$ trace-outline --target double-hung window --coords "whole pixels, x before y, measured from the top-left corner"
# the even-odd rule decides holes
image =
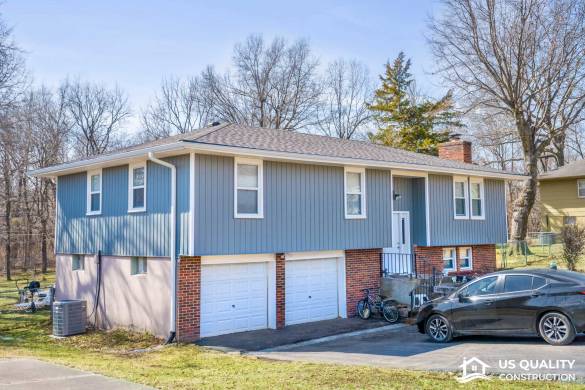
[[[469,214],[468,213],[468,179],[463,177],[454,177],[453,180],[454,206],[454,219],[467,219]]]
[[[82,255],[77,254],[73,254],[71,258],[72,260],[72,271],[83,271],[84,269],[84,256]]]
[[[236,158],[234,166],[234,212],[235,218],[263,218],[263,160]]]
[[[472,269],[473,267],[472,251],[472,247],[460,247],[459,250],[459,263],[460,269],[465,270]]]
[[[345,214],[345,219],[353,219],[366,218],[366,209],[365,174],[365,169],[359,168],[345,167],[344,174]]]
[[[147,272],[147,258],[145,257],[131,257],[131,275],[135,275],[146,274]]]
[[[484,219],[484,186],[483,179],[479,178],[470,178],[470,183],[471,215],[471,219]]]
[[[130,212],[141,212],[146,210],[146,163],[138,163],[129,165],[129,188],[128,197],[129,201],[128,210]]]
[[[577,181],[578,197],[581,198],[585,198],[585,180],[579,180]]]
[[[102,196],[102,173],[101,169],[99,170],[91,171],[87,173],[87,215],[97,215],[101,214]]]
[[[455,248],[443,248],[443,269],[444,273],[446,273],[456,271],[456,253]]]

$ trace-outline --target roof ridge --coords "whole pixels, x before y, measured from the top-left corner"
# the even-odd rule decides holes
[[[197,136],[194,138],[189,138],[189,140],[196,140],[200,138],[213,133],[221,129],[228,127],[232,125],[232,123],[228,122],[221,124],[214,126],[212,126],[205,129],[207,130],[199,129],[195,130],[189,133],[193,133]],[[185,137],[180,139],[180,141],[184,141],[189,137]]]

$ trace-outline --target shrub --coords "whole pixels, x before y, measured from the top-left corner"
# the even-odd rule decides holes
[[[563,259],[566,263],[569,270],[574,271],[576,270],[576,266],[585,251],[585,228],[575,224],[576,225],[567,225],[562,228],[561,234],[563,245]]]

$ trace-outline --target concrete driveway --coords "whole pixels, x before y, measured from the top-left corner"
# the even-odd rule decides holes
[[[12,390],[21,389],[39,389],[48,390],[57,389],[61,390],[72,389],[97,390],[146,390],[151,388],[149,387],[107,377],[84,371],[53,364],[32,359],[6,359],[0,361],[0,389],[8,389]]]
[[[492,374],[548,374],[548,380],[553,380],[550,374],[563,374],[565,379],[570,380],[585,381],[585,336],[580,335],[571,346],[557,347],[551,346],[539,339],[472,337],[461,338],[447,344],[432,343],[425,335],[420,334],[414,325],[367,335],[342,338],[332,341],[307,346],[295,347],[279,351],[253,353],[259,356],[271,359],[365,365],[380,367],[398,368],[424,370],[459,371],[464,359],[478,358],[489,366],[486,371]]]

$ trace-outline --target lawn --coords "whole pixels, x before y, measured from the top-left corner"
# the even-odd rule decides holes
[[[49,313],[43,310],[33,314],[12,312],[11,305],[17,299],[13,282],[1,281],[0,287],[0,358],[26,356],[58,363],[164,389],[217,389],[222,388],[255,389],[384,389],[392,388],[411,389],[469,388],[469,385],[459,385],[454,379],[456,374],[343,366],[338,365],[279,362],[212,351],[192,345],[175,345],[159,348],[160,340],[145,334],[124,331],[100,332],[93,331],[83,335],[58,340],[50,337],[50,326]],[[527,389],[540,388],[553,389],[574,387],[573,385],[541,382],[506,382],[492,380],[473,383],[473,388],[494,389],[504,386],[509,389]],[[146,353],[137,349],[154,348]],[[50,281],[55,276],[49,275],[46,279]]]

